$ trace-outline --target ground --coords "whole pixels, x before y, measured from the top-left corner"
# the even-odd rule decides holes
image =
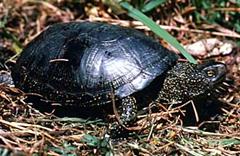
[[[229,86],[226,93],[219,98],[221,105],[221,113],[216,117],[209,121],[202,122],[192,126],[182,126],[184,110],[180,109],[181,107],[168,109],[167,106],[159,104],[158,108],[158,112],[144,114],[138,117],[138,119],[132,130],[130,137],[111,140],[106,135],[111,119],[107,122],[100,119],[96,120],[90,120],[78,118],[60,118],[55,116],[54,112],[50,113],[40,112],[29,103],[26,102],[27,95],[17,88],[7,86],[3,83],[0,87],[0,155],[33,155],[109,155],[113,154],[118,155],[211,155],[240,155],[240,55],[239,40],[240,36],[239,9],[240,4],[236,1],[225,2],[224,0],[219,0],[219,4],[213,4],[208,1],[201,2],[193,1],[180,0],[176,2],[168,1],[147,12],[146,15],[150,17],[170,33],[189,50],[195,57],[200,62],[210,58],[225,63],[228,69],[227,77]],[[134,28],[139,30],[153,37],[169,49],[174,49],[170,45],[157,37],[145,26],[140,22],[135,20],[128,16],[125,10],[112,1],[71,1],[67,0],[49,1],[15,0],[10,1],[4,0],[0,4],[0,57],[2,62],[7,61],[8,64],[15,61],[24,47],[28,43],[49,25],[59,22],[78,21],[101,21]],[[132,1],[133,6],[141,9],[146,3],[138,1]],[[203,43],[207,47],[202,49],[201,43]],[[194,47],[197,51],[191,50],[190,45]],[[223,45],[229,47],[222,51]],[[4,69],[2,63],[0,68]],[[113,115],[108,118],[114,118]]]

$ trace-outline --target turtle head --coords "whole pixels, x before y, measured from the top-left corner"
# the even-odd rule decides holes
[[[169,104],[175,104],[182,103],[195,98],[199,96],[206,95],[210,95],[214,90],[224,79],[227,72],[226,67],[224,64],[216,62],[211,61],[203,64],[193,64],[186,62],[180,62],[175,65],[172,69],[168,71],[158,98],[157,100],[159,101],[163,100]]]
[[[208,62],[203,64],[198,65],[198,70],[202,73],[209,83],[210,86],[215,87],[213,86],[219,83],[222,82],[225,77],[226,73],[227,73],[226,66],[225,64],[211,61],[212,62]]]

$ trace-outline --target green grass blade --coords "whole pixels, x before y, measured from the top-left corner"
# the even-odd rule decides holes
[[[133,18],[140,21],[147,26],[156,34],[162,38],[173,46],[182,53],[183,56],[190,62],[196,64],[197,62],[180,44],[179,42],[166,31],[158,26],[156,23],[141,12],[138,10],[134,8],[127,2],[120,2],[120,5],[125,9],[128,11],[128,15]]]
[[[141,10],[142,12],[146,12],[150,11],[163,3],[167,2],[165,1],[167,0],[152,0],[150,1],[146,4],[144,6]]]

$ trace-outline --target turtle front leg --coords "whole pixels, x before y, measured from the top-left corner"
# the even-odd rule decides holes
[[[123,125],[130,125],[136,120],[137,114],[137,106],[136,101],[134,97],[129,96],[127,97],[126,97],[122,99],[121,100],[119,111],[120,111],[120,123],[121,121]]]
[[[115,118],[117,118],[118,122],[114,122],[111,126],[110,131],[110,137],[113,139],[121,137],[127,137],[129,134],[129,130],[125,128],[127,127],[132,124],[133,124],[136,119],[137,115],[137,108],[136,101],[134,97],[129,96],[122,99],[121,98],[119,109],[118,107],[118,112],[119,116]],[[116,112],[115,115],[117,115]]]

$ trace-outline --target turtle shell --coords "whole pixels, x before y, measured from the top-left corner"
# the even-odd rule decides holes
[[[21,54],[12,72],[12,76],[16,86],[27,92],[32,92],[40,94],[52,101],[67,104],[72,104],[82,106],[91,106],[105,104],[111,101],[111,94],[115,94],[115,97],[122,98],[142,90],[147,87],[154,79],[168,70],[176,63],[178,56],[171,52],[149,37],[138,31],[131,29],[109,24],[93,22],[73,22],[56,24],[49,27],[27,45]]]

